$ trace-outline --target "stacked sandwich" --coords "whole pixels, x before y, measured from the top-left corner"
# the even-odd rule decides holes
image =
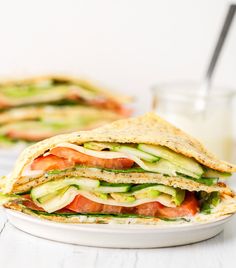
[[[120,120],[93,130],[61,135],[42,141],[27,148],[20,156],[11,175],[2,179],[1,184],[2,191],[1,200],[6,208],[16,210],[33,216],[55,221],[69,223],[116,223],[167,224],[197,222],[202,222],[219,219],[236,212],[236,200],[235,193],[225,184],[225,180],[236,170],[236,166],[218,159],[204,148],[197,140],[152,113],[136,118]]]
[[[61,133],[66,133],[83,129],[91,129],[99,126],[105,123],[113,121],[129,115],[129,110],[123,106],[128,100],[128,98],[116,95],[109,92],[94,85],[87,81],[73,78],[56,76],[49,76],[47,77],[38,77],[33,79],[9,81],[0,83],[0,144],[11,144],[17,141],[35,142]]]

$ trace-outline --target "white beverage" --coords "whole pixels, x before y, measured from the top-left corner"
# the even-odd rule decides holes
[[[153,108],[156,113],[165,119],[186,132],[201,141],[207,149],[221,159],[228,161],[232,161],[233,155],[233,99],[235,95],[235,91],[228,90],[223,88],[220,89],[212,88],[211,93],[206,102],[206,97],[199,96],[199,85],[192,83],[178,83],[174,84],[166,84],[155,87],[153,91]],[[199,103],[204,104],[203,108],[199,109]]]
[[[232,131],[231,116],[223,111],[217,110],[214,114],[203,116],[202,115],[196,116],[191,116],[187,117],[182,115],[174,114],[159,114],[173,124],[186,132],[199,140],[204,144],[204,146],[221,159],[229,161],[232,160],[233,148],[233,140]]]

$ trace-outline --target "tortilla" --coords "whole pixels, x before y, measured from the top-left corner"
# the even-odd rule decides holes
[[[177,188],[178,187],[185,190],[192,191],[204,191],[208,193],[212,192],[217,191],[230,195],[232,194],[231,189],[224,184],[220,183],[216,185],[210,186],[200,183],[196,181],[179,176],[177,177],[168,177],[161,174],[153,173],[149,172],[137,173],[116,173],[96,168],[81,167],[74,170],[69,170],[63,171],[58,174],[54,174],[50,175],[47,174],[43,176],[33,180],[25,177],[21,177],[15,184],[12,190],[15,193],[26,192],[40,184],[44,183],[50,180],[55,180],[65,178],[82,177],[101,180],[111,183],[131,183],[135,184],[150,183],[157,183]]]
[[[25,149],[16,162],[12,175],[8,178],[6,186],[4,190],[6,193],[10,193],[14,187],[14,184],[21,178],[21,174],[24,168],[32,162],[36,158],[52,148],[63,142],[79,144],[90,141],[107,142],[132,143],[144,143],[165,146],[174,151],[185,156],[194,158],[198,162],[210,168],[223,172],[236,172],[236,165],[231,164],[220,160],[206,149],[201,143],[181,130],[177,128],[158,116],[152,113],[149,113],[145,115],[135,118],[120,120],[96,129],[89,131],[74,132],[70,134],[59,135],[39,142]]]
[[[198,213],[194,216],[190,218],[182,218],[179,222],[172,219],[166,220],[161,220],[160,218],[144,217],[114,217],[110,215],[103,215],[98,217],[92,216],[80,215],[82,216],[74,216],[64,217],[56,214],[51,215],[46,213],[42,214],[38,214],[22,205],[15,202],[10,202],[4,205],[7,208],[22,212],[29,215],[43,219],[64,223],[79,224],[77,223],[89,224],[94,223],[101,224],[133,224],[170,225],[179,224],[204,223],[219,220],[226,216],[230,215],[236,211],[236,196],[231,197],[223,194],[221,203],[216,207],[214,209],[210,214],[206,214]]]
[[[86,167],[74,168],[59,172],[59,174],[47,173],[41,177],[33,179],[28,179],[20,174],[34,159],[63,142],[78,144],[82,144],[89,141],[104,142],[133,143],[141,143],[165,146],[178,153],[194,159],[205,166],[223,172],[232,172],[236,171],[236,166],[232,164],[220,160],[212,154],[198,141],[172,125],[153,113],[148,114],[135,118],[121,120],[90,131],[81,131],[63,135],[56,136],[40,142],[25,149],[18,159],[11,175],[2,181],[3,189],[4,193],[14,193],[27,191],[36,186],[50,180],[55,180],[66,177],[75,176],[102,180],[114,183],[158,183],[192,191],[204,191],[208,193],[216,191],[220,193],[222,200],[220,204],[216,206],[211,214],[207,215],[199,213],[190,219],[194,222],[202,222],[214,220],[233,213],[236,211],[236,198],[234,192],[229,189],[225,184],[221,183],[211,186],[201,184],[196,181],[181,176],[175,177],[170,177],[155,173],[149,172],[116,173],[92,167]],[[163,220],[156,218],[149,218],[137,217],[133,218],[114,217],[107,215],[98,217],[92,216],[76,216],[64,217],[52,215],[35,213],[22,205],[15,202],[10,202],[4,206],[12,209],[24,212],[24,213],[54,221],[70,223],[112,223],[163,224]]]

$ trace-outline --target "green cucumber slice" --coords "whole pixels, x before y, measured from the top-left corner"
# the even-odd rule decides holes
[[[154,145],[138,144],[138,149],[148,153],[159,157],[165,159],[178,166],[191,172],[196,174],[199,178],[203,174],[203,170],[200,164],[199,164],[193,159],[177,153],[165,147],[156,145]]]
[[[202,177],[209,178],[220,178],[224,179],[229,177],[233,174],[230,173],[222,172],[217,171],[212,169],[206,168],[206,170],[205,170],[203,175],[202,176]]]
[[[172,199],[178,207],[184,200],[185,196],[185,191],[181,189],[163,185],[155,185],[147,184],[145,185],[141,185],[135,186],[131,188],[132,193],[137,199],[140,198],[153,198],[158,196],[159,194],[164,193],[172,196]]]
[[[107,143],[103,142],[105,143],[95,142],[87,142],[83,144],[84,148],[92,150],[101,151],[107,149],[111,149],[115,146],[120,145],[116,143]]]
[[[50,194],[52,194],[61,189],[66,187],[67,186],[73,185],[78,187],[81,189],[93,189],[99,187],[100,183],[99,180],[89,179],[70,178],[66,179],[62,179],[54,181],[50,181],[36,187],[32,189],[31,194],[32,199],[35,200],[36,200],[41,197]]]
[[[150,154],[135,148],[129,146],[123,145],[119,145],[121,146],[115,146],[111,149],[114,151],[119,152],[128,153],[137,157],[141,159],[142,160],[153,163],[153,162],[157,162],[160,158],[156,156],[154,156]]]
[[[124,192],[128,192],[130,188],[130,185],[116,185],[112,186],[101,186],[96,189],[96,192],[103,193],[115,193]]]
[[[60,190],[58,194],[55,197],[51,198],[44,202],[42,203],[41,201],[40,205],[43,209],[49,213],[54,212],[65,207],[72,202],[78,193],[79,189],[78,191],[77,187],[71,186],[70,187],[66,187]]]
[[[200,179],[199,175],[174,164],[166,160],[162,159],[161,158],[158,162],[154,163],[149,163],[145,162],[145,164],[148,168],[149,170],[147,171],[155,172],[171,176],[177,176],[177,173],[180,173],[196,179]]]

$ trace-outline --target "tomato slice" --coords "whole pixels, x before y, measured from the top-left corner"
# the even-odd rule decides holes
[[[134,163],[134,161],[126,158],[106,159],[99,158],[87,155],[79,152],[73,149],[64,147],[55,147],[49,152],[52,154],[56,156],[64,158],[70,160],[68,161],[73,161],[78,164],[95,167],[107,168],[112,169],[124,169],[132,167]]]
[[[107,205],[103,205],[102,213],[103,211],[103,213],[118,214],[122,213],[122,211],[123,207],[121,206]]]
[[[141,215],[150,216],[160,216],[168,218],[172,218],[195,215],[198,211],[199,209],[199,205],[197,200],[193,193],[188,192],[184,201],[180,206],[172,208],[173,207],[168,207],[164,206],[158,202],[152,202],[144,204],[137,206],[137,214]]]
[[[106,205],[95,202],[90,200],[86,198],[81,195],[77,195],[71,203],[64,208],[57,212],[64,212],[73,211],[79,213],[96,213],[119,214],[134,214],[155,217],[159,216],[169,218],[174,218],[188,216],[192,216],[196,214],[199,209],[199,205],[197,200],[193,193],[187,193],[186,196],[185,201],[178,207],[173,208],[164,206],[158,202],[151,202],[134,207],[128,208],[120,206]],[[29,208],[35,210],[44,211],[43,209],[34,204],[30,197],[31,196],[23,196],[29,200],[23,200],[23,204]]]
[[[87,101],[87,103],[93,106],[101,108],[115,111],[121,114],[120,111],[121,111],[123,106],[117,102],[111,99],[95,98],[97,99],[92,99]]]
[[[158,202],[150,202],[148,203],[142,204],[136,207],[136,214],[146,216],[153,216],[151,217],[157,216],[158,212],[160,208],[164,207],[163,205]]]
[[[115,214],[126,213],[132,213],[140,215],[156,217],[154,216],[160,216],[168,218],[173,218],[187,216],[195,215],[199,209],[198,202],[193,193],[188,193],[185,200],[181,206],[173,208],[164,206],[158,202],[151,202],[144,204],[131,208],[126,208],[121,206],[105,205],[92,201],[80,195],[76,196],[74,200],[66,208],[75,212],[88,213],[99,212]]]
[[[53,170],[61,170],[75,166],[73,161],[58,157],[59,156],[52,155],[48,155],[46,156],[41,156],[35,159],[31,165],[31,169],[34,170],[42,170],[46,171]]]
[[[32,200],[29,194],[21,196],[23,197],[28,200],[24,200],[22,203],[23,205],[30,209],[40,211],[44,211],[44,209],[36,205]]]
[[[86,198],[81,195],[77,195],[73,201],[68,205],[66,207],[67,209],[80,213],[92,213],[101,212],[103,208],[103,204],[98,203],[90,200]]]
[[[73,201],[68,205],[67,204],[66,209],[80,213],[93,213],[97,212],[110,214],[114,214],[129,213],[134,212],[135,208],[127,208],[120,206],[109,205],[103,204],[98,203],[90,200],[80,195],[77,195]]]
[[[191,216],[195,215],[198,211],[199,209],[199,205],[197,200],[193,193],[188,192],[184,201],[179,207],[173,208],[165,207],[159,210],[159,214],[162,216],[170,218],[186,216]]]

